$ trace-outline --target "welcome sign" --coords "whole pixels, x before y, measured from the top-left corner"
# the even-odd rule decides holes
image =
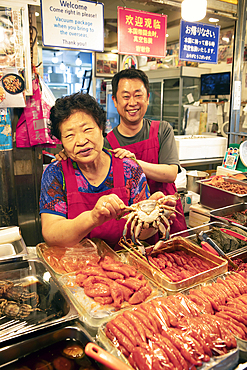
[[[104,51],[104,5],[98,2],[96,3],[85,1],[49,0],[41,0],[42,33],[43,45],[53,47],[78,49],[83,50],[100,51]]]

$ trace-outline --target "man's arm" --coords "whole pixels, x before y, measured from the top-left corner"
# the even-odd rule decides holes
[[[178,167],[177,165],[157,164],[150,163],[139,160],[138,161],[138,162],[142,168],[144,173],[145,173],[146,177],[155,181],[160,182],[173,183],[175,180],[177,176],[178,172]]]

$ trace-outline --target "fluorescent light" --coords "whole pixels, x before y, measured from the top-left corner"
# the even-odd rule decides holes
[[[79,53],[78,56],[75,63],[76,63],[77,66],[79,66],[83,63],[82,62],[80,58]]]
[[[118,53],[118,49],[113,49],[112,48],[111,53],[117,54]]]
[[[60,69],[63,70],[65,70],[66,67],[63,61],[62,61],[60,65]]]
[[[182,17],[185,21],[192,22],[198,21],[203,19],[206,15],[207,4],[207,0],[184,0],[182,3],[181,7],[182,11]]]
[[[228,43],[230,42],[228,41],[230,41],[228,37],[222,37],[222,40]]]
[[[54,51],[54,56],[52,58],[52,63],[54,63],[54,64],[58,63],[58,59]]]
[[[209,17],[209,22],[214,23],[220,22],[219,21],[219,19],[211,17],[210,19]]]

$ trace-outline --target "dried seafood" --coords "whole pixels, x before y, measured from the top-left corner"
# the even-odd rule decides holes
[[[219,188],[226,191],[231,192],[235,194],[247,194],[247,186],[242,185],[240,184],[234,183],[227,181],[224,180],[223,176],[219,175],[217,176],[215,176],[210,180],[206,182],[207,185],[211,185],[217,188]]]

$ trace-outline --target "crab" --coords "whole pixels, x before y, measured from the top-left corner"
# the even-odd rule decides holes
[[[9,301],[6,299],[0,299],[0,312],[4,315],[11,318],[22,319],[24,319],[28,317],[32,312],[36,310],[41,310],[37,308],[33,308],[31,305],[25,304],[18,304],[17,302],[13,301]]]
[[[4,297],[8,299],[8,300],[12,300],[17,302],[21,304],[26,303],[30,303],[32,307],[36,307],[38,305],[39,301],[39,297],[37,293],[35,292],[30,292],[21,284],[16,284],[18,285],[9,286],[6,291],[4,295]]]
[[[6,280],[0,280],[0,297],[1,297],[6,293],[9,288],[11,288],[14,284],[13,282]]]
[[[172,214],[176,212],[175,206],[169,206],[163,203],[170,199],[173,200],[178,200],[180,196],[176,193],[172,195],[165,196],[157,200],[147,200],[141,201],[131,206],[126,206],[118,217],[117,219],[123,218],[127,220],[123,232],[123,238],[126,238],[128,224],[131,223],[130,229],[132,241],[140,246],[142,245],[139,239],[142,229],[147,229],[151,227],[155,229],[153,235],[159,231],[161,232],[162,238],[167,239],[169,238],[170,226],[169,219]]]

